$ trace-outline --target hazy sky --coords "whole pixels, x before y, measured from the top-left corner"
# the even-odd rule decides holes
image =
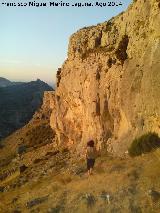
[[[0,72],[0,76],[8,78],[9,80],[20,81],[27,81],[34,80],[38,78],[45,81],[50,82],[54,81],[57,68],[61,66],[67,56],[68,41],[71,34],[85,26],[94,25],[105,21],[116,15],[127,8],[132,0],[121,0],[123,6],[113,7],[102,7],[104,8],[96,7],[87,8],[59,7],[45,7],[41,8],[31,7],[6,7],[1,4],[3,2],[29,2],[29,0],[0,0]],[[96,1],[103,2],[107,2],[107,0],[92,0],[88,1],[84,0],[69,0],[64,2],[68,2],[72,3],[79,2],[90,2],[95,3]],[[49,0],[42,1],[49,3]],[[38,2],[43,2],[39,0]]]

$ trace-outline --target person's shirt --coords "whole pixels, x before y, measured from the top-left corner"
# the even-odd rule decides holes
[[[86,152],[86,158],[89,159],[95,159],[96,157],[96,149],[93,147],[87,147]]]

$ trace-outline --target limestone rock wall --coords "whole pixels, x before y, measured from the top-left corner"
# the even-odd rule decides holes
[[[154,0],[138,0],[130,6],[127,11],[108,21],[98,25],[82,29],[72,35],[69,42],[68,57],[61,68],[57,73],[57,84],[51,119],[51,126],[56,132],[58,140],[60,144],[75,145],[78,151],[90,139],[96,140],[99,145],[105,144],[109,151],[120,154],[125,152],[130,144],[133,138],[146,132],[151,131],[155,131],[160,134],[160,1]]]
[[[54,91],[45,91],[43,97],[43,101],[41,107],[37,110],[33,116],[31,121],[29,122],[33,122],[34,120],[34,122],[44,120],[48,120],[49,122],[52,111],[54,103]]]

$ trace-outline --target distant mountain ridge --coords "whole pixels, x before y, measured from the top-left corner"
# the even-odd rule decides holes
[[[25,82],[13,82],[5,78],[1,77],[0,78],[0,87],[5,87],[15,85],[22,84]]]
[[[3,82],[0,87],[0,139],[5,137],[26,124],[32,117],[36,110],[40,107],[42,103],[43,95],[44,91],[52,91],[53,89],[46,83],[38,79],[36,81],[32,81],[27,83],[21,83],[15,84],[11,82],[11,84],[9,83],[10,81],[6,79],[1,78],[1,82]]]

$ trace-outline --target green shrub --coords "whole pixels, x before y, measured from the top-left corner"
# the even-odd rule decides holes
[[[160,147],[160,139],[158,135],[158,134],[150,132],[146,134],[145,134],[138,138],[134,139],[131,145],[131,146],[128,151],[129,151],[130,156],[136,156],[140,155],[144,153],[147,153],[151,151]]]

